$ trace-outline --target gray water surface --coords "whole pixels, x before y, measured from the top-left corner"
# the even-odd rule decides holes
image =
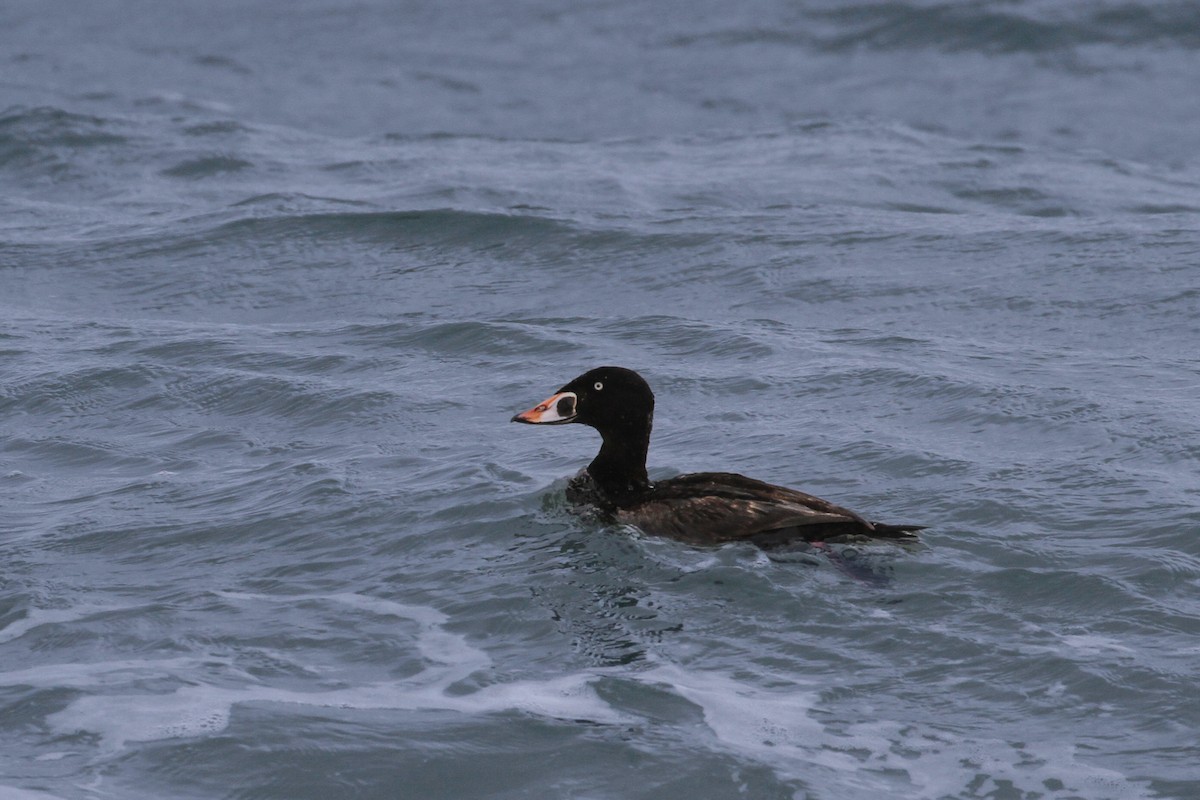
[[[24,800],[91,798],[708,798],[1085,800],[1200,797],[1200,356],[1199,14],[1190,3],[509,3],[191,3],[186,6],[120,0],[59,7],[17,0],[0,14],[0,797]],[[564,481],[594,455],[599,439],[586,427],[524,428],[507,419],[600,363],[639,369],[658,393],[651,476],[724,469],[810,491],[882,520],[928,524],[919,546],[858,548],[852,570],[819,552],[768,555],[747,545],[705,549],[584,523],[565,510]]]

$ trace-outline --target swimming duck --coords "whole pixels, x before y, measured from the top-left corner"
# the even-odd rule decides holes
[[[598,367],[572,380],[540,404],[511,418],[515,422],[542,425],[580,423],[595,428],[603,438],[599,454],[568,483],[567,500],[576,508],[591,509],[607,520],[633,525],[645,532],[698,545],[747,540],[763,547],[775,547],[794,542],[818,542],[851,536],[912,542],[923,526],[872,522],[850,510],[814,496],[733,473],[715,472],[685,474],[651,483],[646,467],[655,398],[647,382],[637,373],[619,366]]]

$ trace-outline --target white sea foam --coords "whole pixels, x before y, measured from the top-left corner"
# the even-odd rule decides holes
[[[784,779],[803,780],[817,770],[824,771],[846,791],[861,789],[864,797],[878,797],[881,783],[877,778],[861,771],[862,761],[847,753],[848,745],[835,740],[810,713],[817,707],[818,695],[812,688],[783,680],[771,680],[777,685],[767,688],[746,682],[722,672],[687,670],[676,665],[661,664],[637,676],[642,681],[667,685],[678,694],[699,706],[711,735],[708,746],[719,752],[729,752],[768,766]]]
[[[33,608],[29,610],[26,616],[11,623],[0,631],[0,643],[14,640],[43,625],[77,621],[87,618],[95,614],[128,608],[128,606],[110,606],[85,604],[62,609],[49,609]]]
[[[31,790],[8,786],[0,785],[0,800],[63,800],[60,796],[45,792],[36,790]]]
[[[1081,635],[1065,635],[1061,637],[1064,644],[1071,648],[1086,654],[1093,655],[1106,652],[1133,654],[1137,651],[1112,638],[1094,635]]]
[[[350,594],[290,598],[226,593],[228,599],[250,603],[314,600],[345,605],[414,622],[419,626],[413,645],[426,661],[425,669],[410,677],[325,691],[304,691],[260,685],[248,677],[238,686],[195,685],[195,674],[214,660],[113,661],[87,665],[60,665],[0,674],[0,684],[26,683],[101,690],[80,698],[47,719],[52,729],[63,734],[85,731],[100,735],[104,749],[117,750],[133,742],[212,735],[226,728],[236,705],[253,703],[341,709],[446,711],[470,715],[518,712],[551,719],[588,720],[605,724],[646,723],[637,713],[614,707],[595,693],[597,680],[631,680],[666,689],[696,705],[703,714],[702,736],[685,742],[771,768],[782,780],[806,782],[821,774],[820,785],[839,787],[839,797],[848,800],[893,796],[936,798],[961,795],[969,785],[982,794],[1012,788],[1053,800],[1084,796],[1092,800],[1139,800],[1150,796],[1144,788],[1114,770],[1085,763],[1069,741],[1029,741],[1019,744],[898,720],[828,725],[820,719],[820,695],[815,687],[781,675],[759,675],[753,680],[715,670],[691,669],[661,660],[641,672],[595,669],[540,679],[524,679],[486,685],[472,692],[449,691],[455,683],[472,674],[485,679],[491,658],[460,635],[444,629],[446,615],[434,609]],[[167,694],[131,691],[136,685],[157,676],[174,676],[192,683]]]
[[[1030,654],[1050,654],[1074,660],[1084,657],[1101,657],[1123,659],[1129,659],[1138,657],[1138,650],[1113,638],[1091,634],[1061,634],[1049,632],[1058,642],[1045,644],[1024,644],[1020,646],[1022,652]],[[1045,630],[1038,628],[1039,632]]]
[[[171,659],[149,660],[119,660],[89,663],[44,664],[31,668],[0,673],[0,686],[29,686],[51,688],[65,687],[79,689],[127,685],[136,681],[191,674],[205,665],[220,661],[214,658],[201,659],[182,657]]]
[[[352,594],[287,598],[226,593],[228,599],[259,602],[291,602],[301,598],[335,602],[414,621],[420,626],[415,647],[430,663],[421,673],[398,681],[374,683],[328,691],[285,690],[256,684],[231,687],[192,684],[168,693],[107,693],[84,696],[48,718],[49,725],[63,734],[85,731],[98,734],[108,749],[119,749],[128,743],[209,735],[225,729],[235,705],[249,703],[293,704],[319,708],[390,710],[442,710],[473,714],[516,711],[551,718],[614,723],[630,722],[633,718],[610,707],[596,695],[592,685],[599,677],[598,673],[582,672],[540,680],[521,680],[489,685],[468,694],[449,693],[449,686],[492,663],[486,653],[470,645],[464,637],[440,628],[447,617],[432,608],[406,605]],[[0,684],[33,681],[41,674],[37,683],[80,687],[121,685],[154,673],[167,674],[198,665],[190,659],[153,662],[113,662],[95,665],[69,665],[0,675]]]
[[[919,798],[936,798],[961,795],[968,785],[975,785],[978,796],[1009,794],[1022,797],[1036,796],[1054,800],[1083,797],[1093,800],[1148,800],[1155,796],[1148,789],[1114,770],[1088,763],[1079,758],[1077,746],[1069,742],[1037,740],[1016,743],[989,738],[975,738],[945,731],[934,731],[925,726],[890,722],[882,724],[891,743],[883,762],[904,769]],[[851,729],[851,741],[857,740],[858,729]]]
[[[785,780],[810,781],[816,772],[826,773],[819,785],[838,786],[842,800],[873,800],[879,797],[934,798],[961,796],[967,787],[982,783],[979,796],[1019,789],[1022,796],[1039,796],[1051,800],[1084,797],[1094,800],[1138,800],[1153,797],[1146,788],[1114,770],[1080,760],[1075,744],[1059,741],[1027,741],[1019,745],[995,738],[980,738],[909,722],[886,719],[827,728],[811,713],[820,709],[817,692],[774,675],[768,688],[719,672],[688,670],[675,665],[661,664],[636,676],[641,681],[664,685],[699,706],[712,737],[707,746],[764,764]]]

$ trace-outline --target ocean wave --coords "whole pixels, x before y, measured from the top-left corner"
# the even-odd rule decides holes
[[[1167,46],[1190,50],[1200,47],[1200,13],[1191,2],[1134,3],[1130,2],[1038,2],[1017,4],[1002,2],[902,2],[883,0],[873,2],[839,3],[815,2],[779,20],[776,26],[717,27],[672,34],[662,42],[668,47],[742,48],[763,46],[808,49],[832,54],[863,48],[875,50],[933,50],[958,53],[973,52],[993,55],[1026,53],[1043,54],[1059,53],[1090,45],[1112,45],[1124,47]]]
[[[573,226],[568,222],[527,214],[482,213],[448,208],[392,211],[317,213],[244,219],[227,222],[214,231],[212,235],[254,238],[264,238],[337,236],[371,240],[399,242],[443,242],[449,240],[469,243],[476,247],[499,243],[511,245],[522,240],[534,240],[571,230]]]
[[[0,112],[0,173],[9,172],[17,176],[22,183],[48,181],[58,185],[75,183],[90,177],[88,168],[79,162],[95,158],[93,154],[117,152],[130,147],[131,137],[123,123],[100,117],[76,113],[53,107],[23,108],[17,107]]]
[[[945,3],[873,2],[807,11],[809,18],[836,25],[840,29],[817,38],[815,44],[822,49],[840,51],[863,47],[878,49],[928,49],[993,53],[1053,53],[1095,43],[1132,47],[1153,45],[1195,49],[1200,47],[1200,10],[1191,2],[1144,3],[1046,3],[1024,4],[1019,9],[1008,3]]]
[[[251,169],[255,166],[252,162],[236,157],[225,155],[212,155],[188,159],[162,170],[161,174],[169,177],[189,179],[199,179]]]
[[[28,108],[10,107],[0,113],[0,167],[19,154],[60,147],[74,149],[125,144],[129,138],[116,130],[123,126],[117,121],[91,115],[70,112],[59,108],[49,107]]]

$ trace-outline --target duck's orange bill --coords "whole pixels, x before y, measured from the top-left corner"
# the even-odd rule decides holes
[[[577,398],[573,392],[561,392],[555,394],[536,406],[526,411],[513,416],[511,421],[532,424],[552,424],[570,422],[575,418]]]

